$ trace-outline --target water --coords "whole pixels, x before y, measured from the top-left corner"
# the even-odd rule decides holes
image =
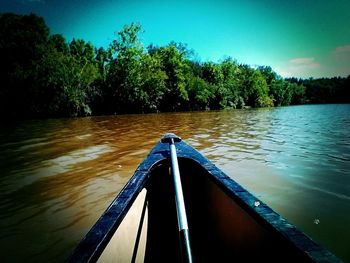
[[[29,121],[0,127],[0,246],[2,250],[1,262],[63,262],[73,249],[128,180],[137,166],[165,132],[173,131],[199,150],[229,175],[306,233],[345,261],[350,263],[350,253],[348,249],[350,242],[350,105],[311,105],[269,109],[139,115],[132,115],[37,121]]]

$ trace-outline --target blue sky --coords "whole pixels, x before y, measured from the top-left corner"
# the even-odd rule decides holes
[[[346,76],[350,74],[350,1],[346,0],[297,0],[293,1],[273,0],[231,0],[201,1],[189,0],[185,1],[149,0],[142,1],[136,0],[102,0],[98,1],[88,0],[14,0],[10,1],[6,0],[0,3],[0,12],[13,12],[23,14],[33,12],[43,17],[53,33],[62,33],[69,42],[73,37],[82,38],[93,43],[97,47],[102,46],[107,47],[114,37],[114,33],[121,30],[123,25],[138,21],[143,27],[144,33],[140,36],[145,46],[151,43],[158,45],[165,45],[172,41],[185,43],[196,52],[201,61],[219,61],[226,56],[230,56],[239,62],[251,65],[268,65],[281,75],[285,77],[321,77]]]

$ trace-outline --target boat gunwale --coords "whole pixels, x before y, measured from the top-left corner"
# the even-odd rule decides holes
[[[66,262],[96,262],[126,215],[139,194],[145,187],[149,178],[152,167],[156,166],[159,163],[167,158],[165,151],[157,152],[156,151],[163,142],[159,142],[141,163],[135,171],[133,175],[92,227],[85,236],[79,243]]]
[[[189,159],[194,161],[207,171],[212,181],[250,215],[255,220],[272,231],[277,232],[299,250],[315,262],[343,262],[325,248],[315,242],[309,237],[255,196],[227,175],[208,159],[194,148],[183,141],[174,143],[176,144],[177,155],[179,159]],[[159,141],[154,147],[138,167],[131,178],[86,235],[73,252],[67,262],[96,262],[100,256],[110,240],[139,194],[146,186],[153,167],[157,165],[161,162],[170,158],[168,144]]]

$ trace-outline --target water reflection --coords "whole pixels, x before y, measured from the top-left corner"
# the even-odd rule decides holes
[[[62,262],[124,185],[138,165],[163,134],[170,131],[175,132],[199,150],[236,180],[313,237],[350,262],[350,254],[344,245],[350,242],[350,231],[346,227],[350,219],[350,175],[350,105],[328,105],[323,106],[306,106],[256,110],[133,115],[38,121],[30,121],[0,129],[0,169],[2,176],[0,184],[0,244],[5,252],[1,262],[32,262],[45,261]]]

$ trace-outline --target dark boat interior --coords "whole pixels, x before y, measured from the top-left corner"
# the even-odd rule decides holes
[[[194,262],[251,262],[255,261],[270,262],[313,262],[304,252],[296,247],[292,242],[260,217],[245,203],[231,192],[222,187],[222,182],[213,177],[210,173],[194,160],[179,157],[179,165],[188,221],[192,253]],[[147,196],[148,220],[146,248],[144,262],[181,262],[181,254],[172,177],[168,160],[163,160],[155,165],[151,170],[151,174],[146,186],[147,190]]]

